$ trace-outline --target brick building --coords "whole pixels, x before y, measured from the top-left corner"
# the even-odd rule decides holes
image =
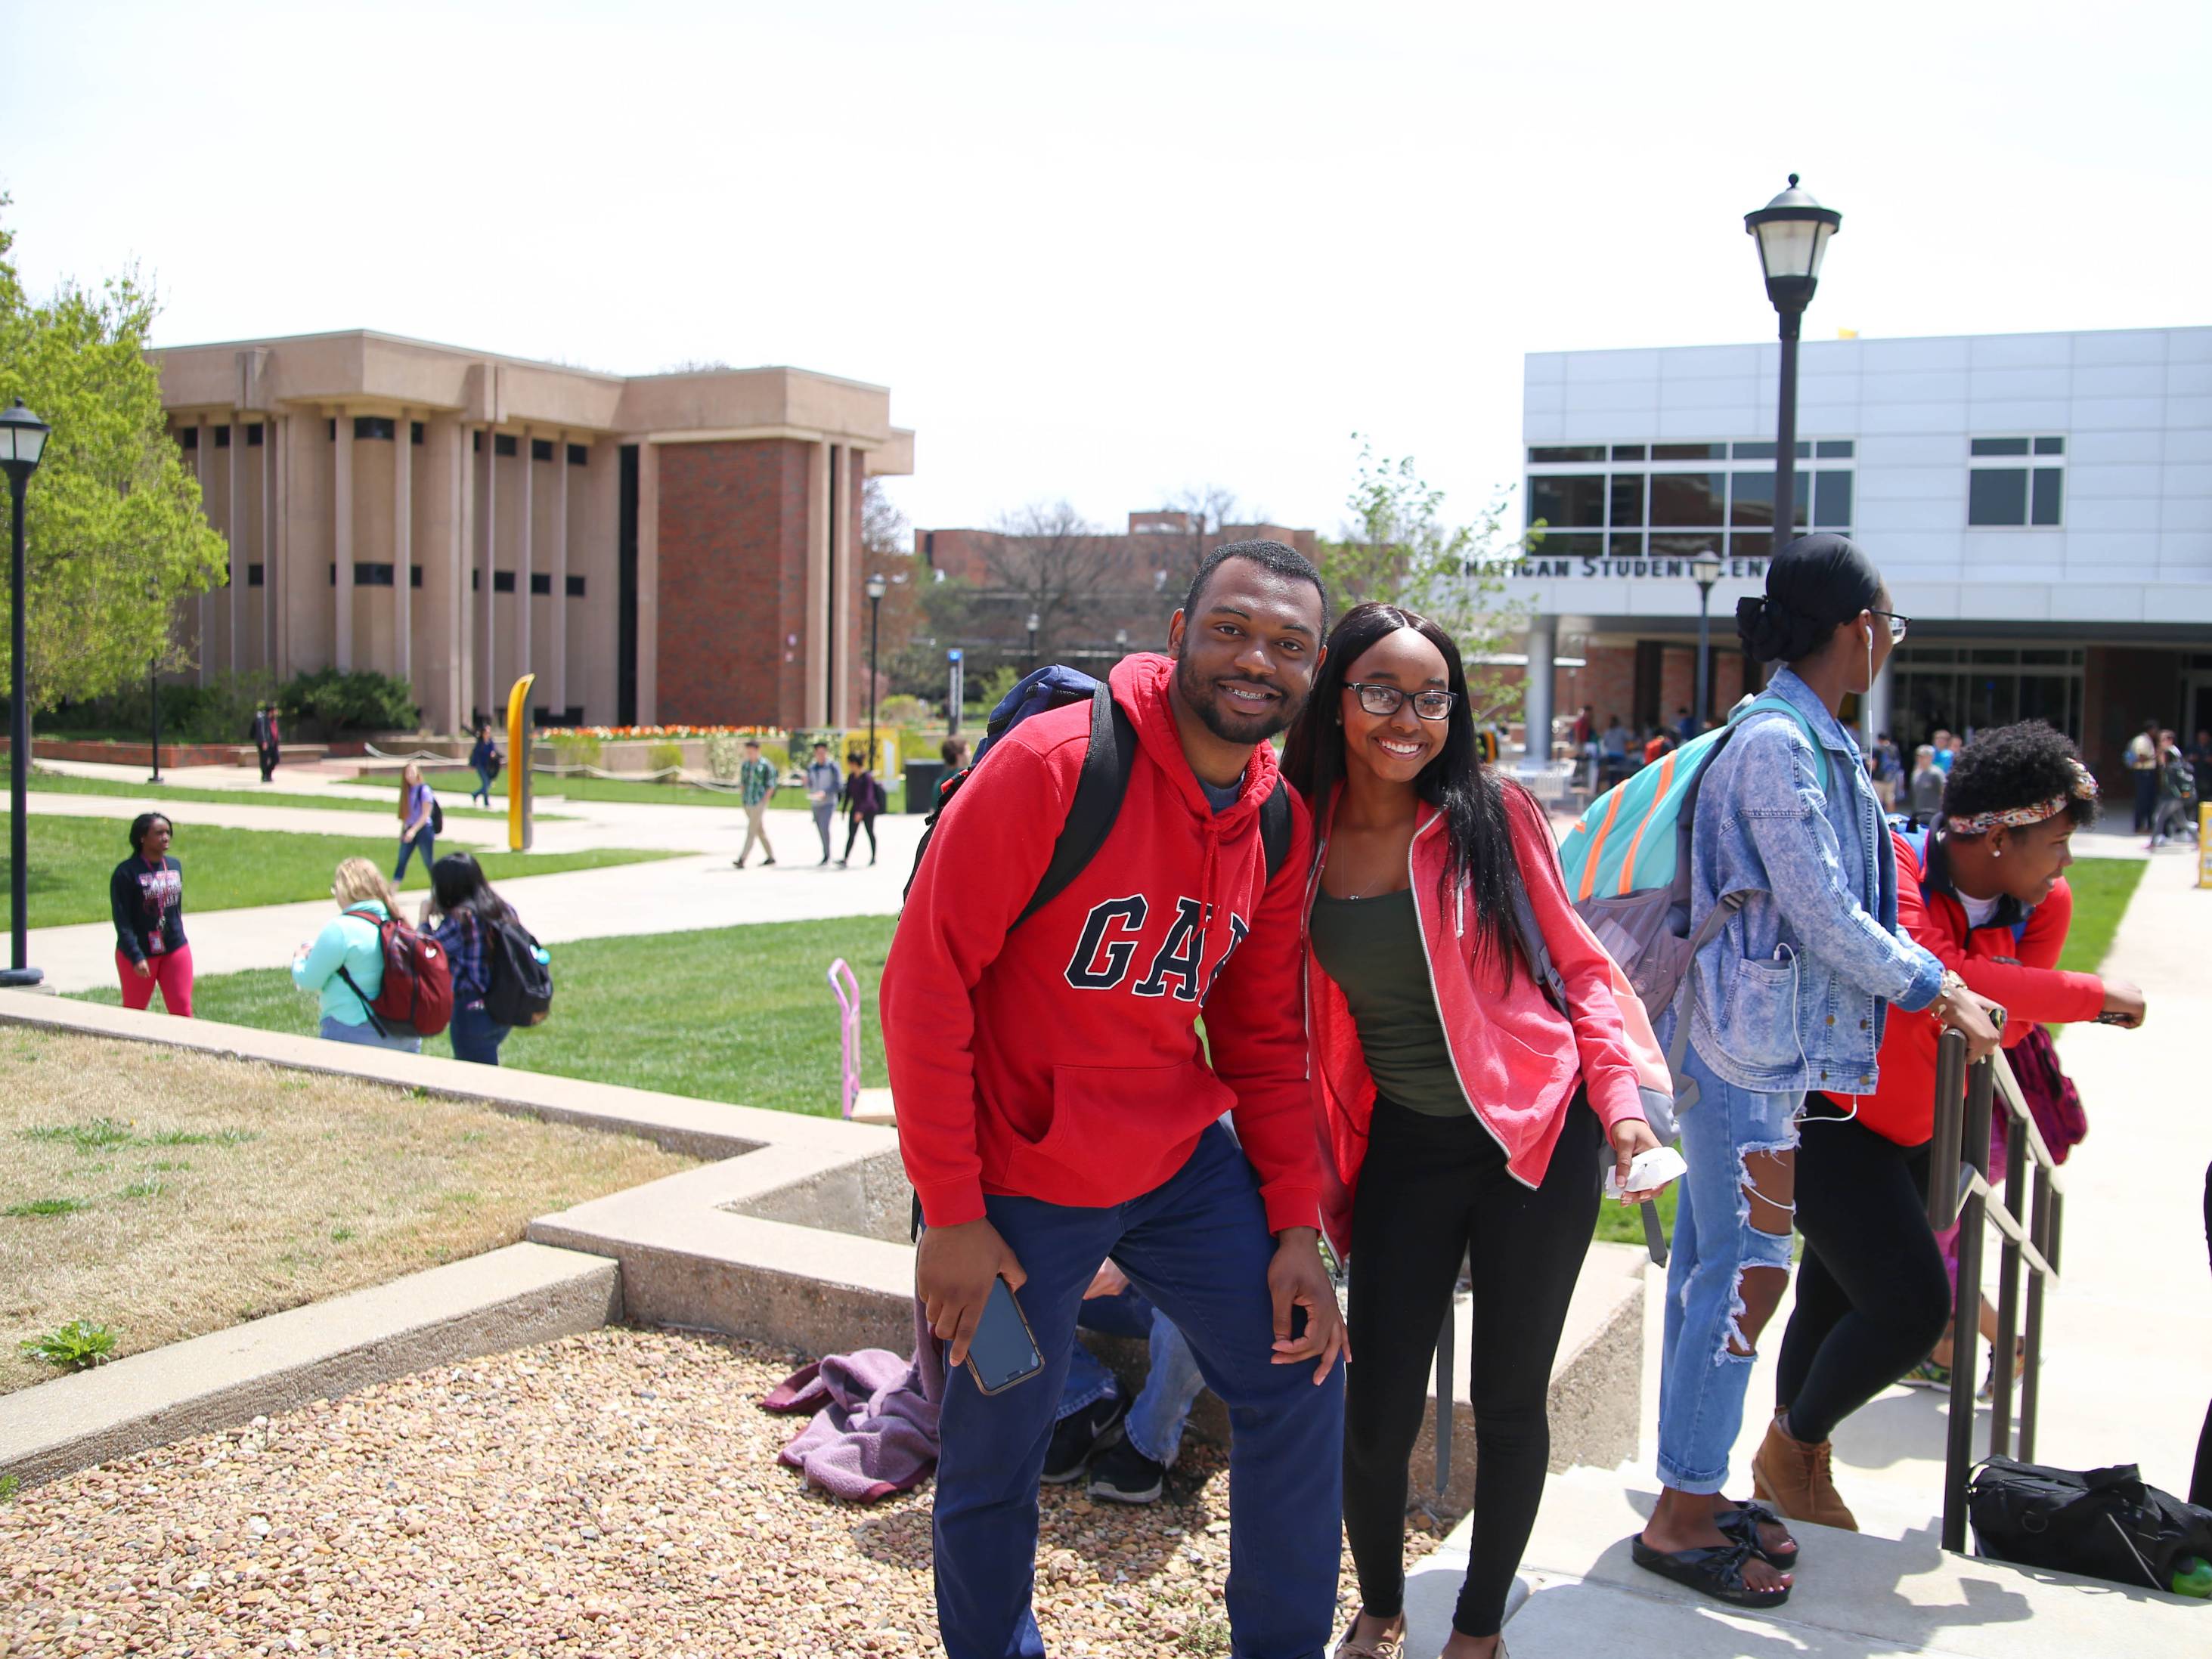
[[[511,682],[530,672],[540,719],[556,722],[850,725],[863,714],[866,610],[859,562],[862,485],[868,476],[910,473],[914,434],[891,426],[884,388],[784,367],[627,377],[357,331],[155,350],[170,428],[202,483],[204,511],[230,543],[229,582],[186,605],[180,619],[204,680],[220,673],[371,669],[410,680],[428,726],[456,731],[477,710],[502,710]]]

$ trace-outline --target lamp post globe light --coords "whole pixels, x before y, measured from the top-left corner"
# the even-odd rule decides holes
[[[1028,637],[1028,657],[1025,672],[1034,672],[1036,666],[1036,641],[1041,627],[1041,619],[1037,612],[1031,611],[1025,621]]]
[[[1761,209],[1745,216],[1746,230],[1757,242],[1767,293],[1779,316],[1780,357],[1773,533],[1777,550],[1795,534],[1795,486],[1797,351],[1802,313],[1814,295],[1826,244],[1840,226],[1841,213],[1824,207],[1799,186],[1798,174],[1791,173],[1788,188]]]
[[[0,415],[0,469],[6,471],[11,495],[12,516],[11,597],[10,799],[11,956],[9,969],[0,971],[0,988],[34,986],[41,981],[41,972],[27,964],[27,783],[29,762],[26,625],[26,496],[30,477],[40,464],[50,428],[18,398]]]
[[[872,774],[876,765],[876,726],[878,696],[878,659],[879,638],[880,604],[887,591],[888,583],[880,573],[869,574],[864,585],[864,592],[871,605],[871,628],[868,692],[868,717],[867,764]]]
[[[1711,714],[1710,701],[1710,593],[1723,570],[1721,560],[1711,552],[1698,555],[1691,561],[1690,571],[1699,589],[1700,603],[1695,682],[1696,685],[1695,718],[1700,732]]]

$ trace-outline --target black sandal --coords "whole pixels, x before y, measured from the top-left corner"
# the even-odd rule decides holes
[[[1753,1553],[1778,1571],[1791,1571],[1799,1558],[1799,1547],[1794,1539],[1786,1547],[1770,1551],[1758,1541],[1759,1526],[1779,1526],[1787,1530],[1786,1523],[1773,1510],[1753,1500],[1743,1500],[1731,1511],[1715,1515],[1715,1523],[1726,1537],[1750,1543]]]
[[[1632,1559],[1638,1565],[1724,1603],[1755,1609],[1771,1609],[1788,1601],[1791,1589],[1786,1585],[1765,1591],[1750,1589],[1745,1583],[1741,1570],[1753,1551],[1750,1545],[1739,1540],[1724,1547],[1700,1547],[1677,1552],[1661,1552],[1646,1544],[1639,1534],[1631,1539]]]

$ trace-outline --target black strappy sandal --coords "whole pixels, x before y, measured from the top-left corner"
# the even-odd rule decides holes
[[[1632,1559],[1638,1565],[1724,1603],[1754,1609],[1771,1609],[1788,1601],[1791,1589],[1786,1585],[1765,1591],[1750,1589],[1744,1583],[1743,1565],[1753,1553],[1752,1546],[1740,1540],[1723,1547],[1701,1547],[1677,1552],[1661,1552],[1646,1544],[1639,1534],[1630,1540]]]
[[[1753,1553],[1778,1571],[1791,1571],[1799,1559],[1799,1547],[1794,1539],[1785,1548],[1769,1550],[1759,1543],[1759,1528],[1763,1526],[1779,1526],[1787,1530],[1786,1522],[1771,1509],[1753,1500],[1743,1500],[1730,1512],[1715,1515],[1716,1524],[1726,1537],[1749,1543]]]

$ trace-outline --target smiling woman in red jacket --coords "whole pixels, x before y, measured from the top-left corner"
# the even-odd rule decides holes
[[[1950,1284],[1925,1212],[1939,1021],[1893,1010],[1880,1049],[1877,1093],[1865,1097],[1810,1095],[1798,1158],[1796,1223],[1806,1243],[1794,1310],[1777,1365],[1777,1415],[1753,1465],[1758,1493],[1796,1519],[1855,1527],[1829,1476],[1829,1442],[1835,1425],[1926,1357],[1950,1316]],[[2098,1020],[2134,1027],[2144,1016],[2143,994],[2129,982],[2057,969],[2072,915],[2071,893],[2063,878],[2075,830],[2095,821],[2097,787],[2067,738],[2039,720],[1984,732],[1960,751],[1945,786],[1941,816],[1921,848],[1898,835],[1899,925],[1976,992],[2006,1008],[2005,1047],[2017,1047],[2036,1024]]]
[[[1462,1261],[1473,1255],[1472,1391],[1477,1438],[1474,1540],[1446,1659],[1485,1659],[1496,1651],[1506,1595],[1535,1516],[1549,1455],[1547,1398],[1551,1365],[1598,1207],[1601,1145],[1620,1168],[1658,1144],[1646,1121],[1641,1090],[1668,1086],[1643,1008],[1567,903],[1548,821],[1532,797],[1481,765],[1461,659],[1450,636],[1433,623],[1394,606],[1366,605],[1350,611],[1334,630],[1312,701],[1287,743],[1284,770],[1313,809],[1316,835],[1308,896],[1307,1006],[1312,1075],[1334,1179],[1323,1204],[1331,1238],[1349,1261],[1352,1352],[1346,1412],[1345,1518],[1363,1602],[1338,1657],[1395,1656],[1403,1639],[1403,1525],[1409,1474],[1434,1344]],[[1556,1006],[1523,959],[1515,914],[1523,904],[1564,988]]]

